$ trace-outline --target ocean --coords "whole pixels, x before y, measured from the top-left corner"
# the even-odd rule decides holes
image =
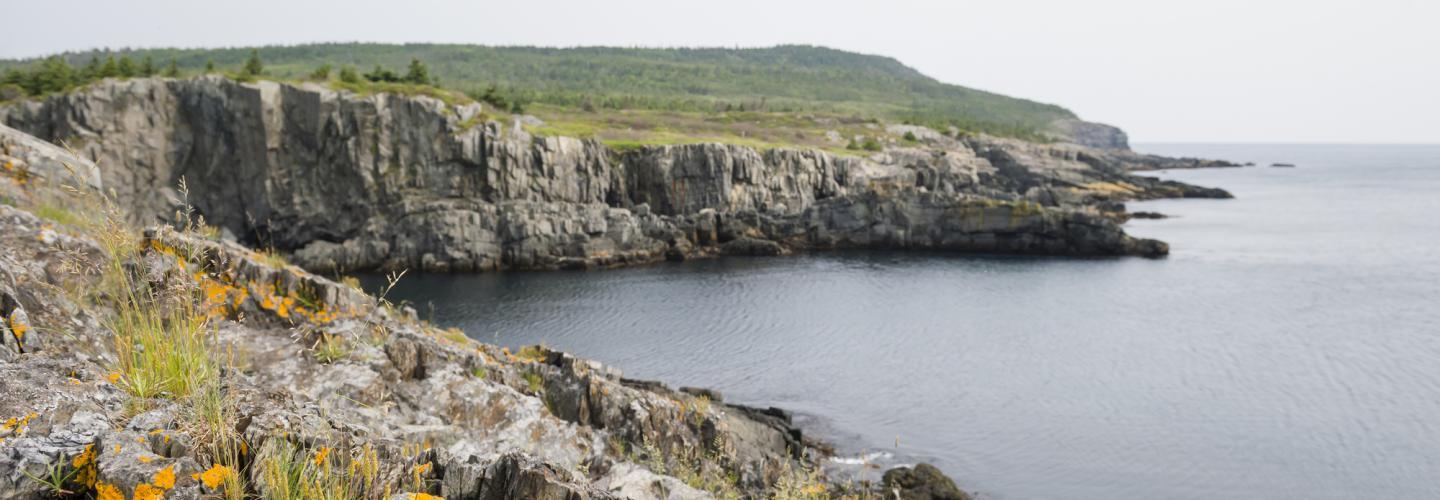
[[[1130,204],[1130,209],[1167,213],[1168,219],[1131,221],[1126,232],[1171,243],[1169,258],[1072,259],[875,252],[837,252],[775,258],[726,258],[605,271],[406,276],[388,298],[408,301],[439,325],[459,327],[478,340],[513,346],[541,343],[622,368],[627,376],[718,389],[728,401],[794,410],[808,431],[837,444],[843,453],[886,463],[932,462],[982,499],[1308,498],[1440,498],[1440,146],[1147,144],[1135,148],[1144,152],[1256,162],[1258,167],[1146,173],[1232,191],[1234,200],[1165,200]],[[1271,162],[1295,163],[1298,168],[1269,168]]]

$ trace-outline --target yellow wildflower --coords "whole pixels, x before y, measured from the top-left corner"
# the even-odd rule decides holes
[[[121,372],[116,371],[107,375],[106,379],[109,383],[114,384],[120,380],[122,376]]]
[[[440,496],[432,495],[425,493],[413,493],[409,495],[409,500],[445,500]]]
[[[323,465],[325,460],[330,452],[332,448],[325,447],[321,447],[319,451],[317,451],[315,455],[314,462],[317,467]]]

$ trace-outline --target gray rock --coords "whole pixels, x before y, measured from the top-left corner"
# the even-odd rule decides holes
[[[772,240],[789,250],[813,247],[818,239],[832,246],[908,248],[912,209],[829,214],[858,199],[937,193],[1040,204],[1043,211],[1070,212],[1100,201],[1165,196],[1219,196],[1180,184],[1130,177],[1126,171],[1178,164],[1120,149],[1097,149],[1069,144],[1038,144],[981,136],[956,141],[924,128],[905,129],[928,138],[924,148],[896,148],[864,158],[785,148],[763,151],[726,144],[659,145],[617,154],[595,140],[531,136],[492,122],[472,127],[477,104],[449,105],[436,99],[385,94],[361,96],[315,84],[239,83],[213,75],[188,79],[107,80],[75,92],[0,108],[0,121],[48,140],[70,140],[84,156],[96,158],[103,187],[114,190],[140,221],[168,220],[180,204],[190,204],[212,224],[248,243],[274,246],[308,269],[327,272],[401,268],[443,272],[611,267],[718,254],[720,243],[742,236]],[[994,234],[924,234],[916,248],[1002,253],[1017,247],[1029,252],[1124,254],[1130,248],[1154,254],[1155,245],[1093,245],[1086,241],[1050,241],[1074,236],[1114,241],[1127,239],[1118,227],[1096,226],[1080,232],[1051,229],[1029,238],[1046,244],[1013,244],[1032,224]],[[719,224],[756,216],[793,219],[809,235],[794,243],[795,232],[769,233],[775,226],[746,222],[749,234]],[[854,228],[827,225],[856,218],[877,224],[879,235],[832,238],[820,235],[855,232]],[[960,198],[928,199],[926,211],[944,212],[936,203],[967,203]]]
[[[722,255],[741,256],[778,256],[784,254],[785,250],[780,244],[773,241],[755,238],[745,237],[741,237],[725,243],[721,245],[720,251]]]
[[[96,164],[87,159],[70,154],[63,148],[0,124],[0,144],[11,169],[22,169],[33,175],[59,183],[68,183],[78,186],[97,188],[102,185],[101,171]]]
[[[930,464],[922,463],[912,468],[899,466],[884,473],[882,481],[887,498],[894,498],[898,500],[971,500],[970,495],[958,489],[953,481]]]
[[[1051,123],[1050,128],[1060,135],[1066,141],[1085,146],[1100,149],[1129,150],[1128,137],[1121,129],[1108,125],[1084,121],[1076,119],[1062,119]]]

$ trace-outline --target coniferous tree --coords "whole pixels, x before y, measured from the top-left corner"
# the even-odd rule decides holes
[[[206,74],[215,72],[215,67],[214,63],[213,58],[207,58],[205,68]]]
[[[150,55],[146,55],[142,61],[139,71],[140,75],[147,77],[154,76],[157,71],[153,59]]]
[[[423,85],[430,84],[431,80],[427,69],[424,63],[417,58],[412,58],[406,75],[404,80],[409,83]]]
[[[118,72],[120,77],[128,78],[136,76],[138,70],[135,63],[128,55],[125,55],[120,58],[118,65]]]
[[[176,59],[172,58],[164,72],[164,76],[170,78],[178,78],[180,74],[178,67],[178,63]]]
[[[88,62],[81,72],[82,77],[88,80],[99,78],[101,73],[101,63],[97,55],[92,55]]]
[[[402,78],[394,72],[384,68],[377,64],[371,72],[364,75],[366,79],[372,82],[383,83],[393,83],[402,81]]]
[[[30,95],[37,95],[65,90],[76,83],[73,68],[61,56],[53,56],[46,59],[36,68],[30,74],[27,82],[21,84]]]
[[[7,69],[2,78],[0,78],[0,83],[18,86],[25,82],[27,77],[24,72],[14,68]]]
[[[258,76],[262,74],[264,70],[263,64],[256,49],[252,49],[251,53],[244,66],[242,73],[251,76]]]
[[[322,64],[308,76],[311,80],[324,81],[328,80],[332,68],[330,64]]]
[[[120,76],[119,66],[113,55],[109,55],[99,72],[99,78],[108,78]]]

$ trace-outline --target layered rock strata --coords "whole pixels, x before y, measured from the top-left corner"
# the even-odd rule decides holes
[[[279,249],[310,270],[420,269],[434,271],[607,267],[715,254],[729,241],[740,236],[775,242],[786,252],[813,248],[864,247],[1072,255],[1164,255],[1164,243],[1128,237],[1114,222],[1125,200],[1170,196],[1229,196],[1222,192],[1130,175],[1128,169],[1163,165],[1166,160],[1122,150],[977,137],[962,140],[936,134],[920,143],[861,157],[792,149],[760,150],[725,144],[658,146],[618,152],[594,140],[535,136],[490,120],[478,104],[450,104],[430,97],[383,94],[363,96],[314,84],[242,83],[210,75],[191,79],[108,80],[72,93],[0,108],[0,121],[22,131],[69,146],[98,165],[103,182],[143,221],[167,220],[187,203],[210,222],[250,245]]]
[[[878,485],[827,484],[812,472],[826,452],[792,425],[786,412],[726,404],[717,392],[697,389],[672,390],[659,383],[626,379],[618,369],[537,346],[515,352],[470,340],[460,331],[442,330],[415,318],[415,313],[200,231],[178,231],[166,225],[135,235],[118,225],[98,194],[52,172],[30,169],[30,144],[0,142],[0,319],[0,499],[68,497],[139,498],[295,497],[324,494],[358,498],[551,499],[765,497],[796,489],[880,493]],[[196,383],[217,391],[218,418],[202,409],[204,396],[153,389],[130,359],[150,349],[172,362],[193,363]],[[128,349],[137,331],[116,319],[127,295],[165,319],[148,327],[193,320],[202,351],[184,351],[179,333],[139,351]],[[285,484],[323,490],[282,493]],[[81,163],[58,152],[64,164]],[[134,281],[117,289],[115,279]],[[295,473],[277,479],[275,470]]]

